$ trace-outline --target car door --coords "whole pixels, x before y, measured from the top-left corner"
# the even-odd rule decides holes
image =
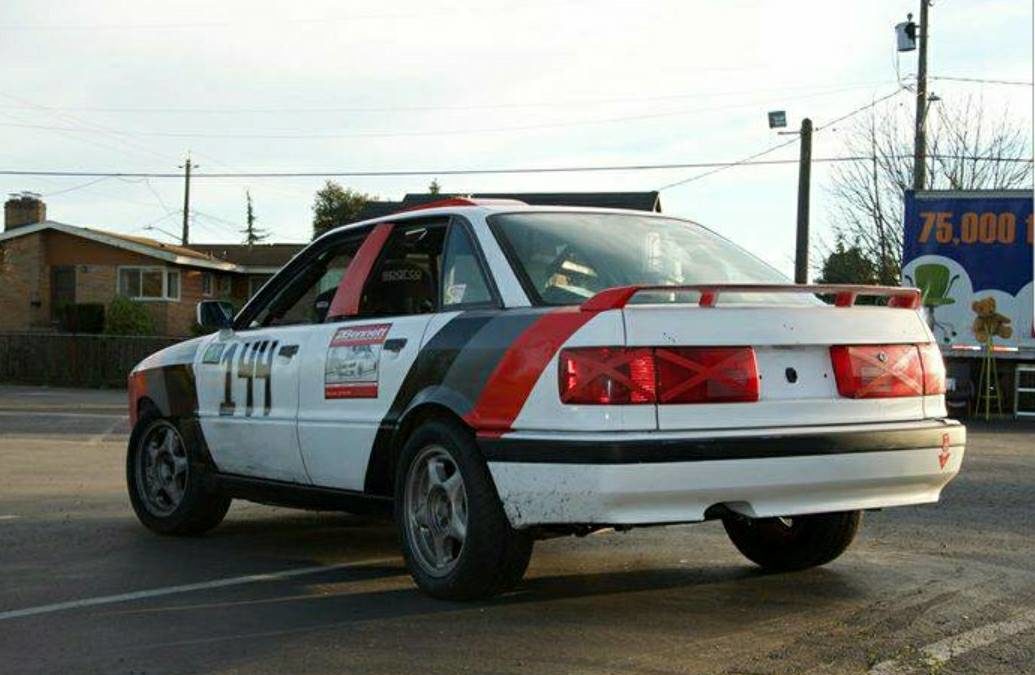
[[[363,490],[368,462],[376,437],[420,351],[426,329],[439,306],[442,250],[449,222],[445,219],[379,225],[367,240],[379,245],[357,253],[356,262],[367,256],[368,270],[357,264],[350,268],[336,296],[329,321],[310,334],[302,364],[299,422],[299,433],[302,455],[315,485],[358,491]]]
[[[270,282],[243,313],[244,325],[214,335],[201,351],[196,365],[200,421],[210,453],[221,472],[297,483],[310,482],[300,451],[297,430],[301,365],[313,330],[319,328],[337,286],[358,246],[359,241],[347,240],[316,244]]]

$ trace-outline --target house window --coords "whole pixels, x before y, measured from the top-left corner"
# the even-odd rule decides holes
[[[255,295],[270,278],[272,275],[254,275],[249,277],[249,298],[254,297]]]
[[[213,295],[214,279],[214,275],[210,272],[204,272],[202,275],[202,292],[203,296],[209,297]]]
[[[219,291],[220,295],[224,297],[228,297],[232,295],[232,278],[228,276],[224,276],[219,278]]]
[[[119,267],[118,272],[118,294],[134,299],[143,300],[180,300],[180,271],[166,269],[161,267]]]

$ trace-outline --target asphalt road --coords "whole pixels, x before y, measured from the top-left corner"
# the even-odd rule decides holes
[[[973,425],[962,475],[944,491],[942,504],[867,514],[861,536],[845,556],[825,568],[794,574],[761,574],[738,555],[716,522],[539,542],[526,580],[514,594],[473,605],[435,601],[416,591],[399,558],[393,528],[383,523],[345,515],[308,513],[236,502],[224,524],[203,538],[158,538],[137,525],[125,495],[123,466],[128,423],[122,413],[124,394],[0,387],[0,672],[180,673],[185,672],[457,672],[944,673],[1035,673],[1035,425]]]

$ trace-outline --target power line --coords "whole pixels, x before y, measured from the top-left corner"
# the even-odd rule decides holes
[[[85,183],[64,189],[52,192],[44,193],[40,196],[48,198],[82,189],[112,178],[112,176],[102,176],[100,177]]]
[[[9,106],[0,106],[0,109],[64,111],[109,113],[154,114],[225,114],[257,113],[264,114],[315,113],[388,113],[411,112],[462,111],[543,108],[558,108],[628,103],[650,103],[662,101],[769,93],[781,93],[817,90],[816,95],[884,85],[891,82],[881,81],[845,85],[823,84],[717,92],[703,92],[699,90],[692,92],[653,96],[637,96],[501,103],[487,103],[456,105],[349,106],[271,107],[111,107],[31,105]]]
[[[341,138],[397,138],[439,136],[449,136],[565,128],[667,118],[705,112],[714,112],[744,108],[754,108],[764,104],[766,100],[756,100],[750,102],[663,111],[592,119],[492,127],[465,127],[452,129],[387,131],[383,130],[300,132],[228,133],[223,132],[120,130],[94,125],[95,129],[110,135],[126,137],[142,136],[151,137],[192,139],[293,140],[315,140]],[[6,127],[75,133],[90,133],[94,130],[77,126],[62,126],[21,122],[0,122],[0,126]],[[858,87],[849,87],[799,96],[793,100],[803,100],[838,94]]]
[[[994,84],[1018,86],[1025,86],[1030,87],[1035,86],[1035,82],[1027,81],[975,78],[943,76],[929,76],[929,79],[936,80],[990,84]]]
[[[504,3],[491,6],[480,5],[475,9],[465,7],[445,8],[430,11],[357,14],[321,17],[305,17],[293,18],[280,15],[270,19],[256,18],[197,21],[164,22],[107,23],[57,24],[33,24],[25,23],[0,25],[0,31],[25,31],[30,32],[47,31],[156,30],[186,30],[268,25],[321,25],[352,22],[364,20],[423,20],[427,17],[462,14],[489,15],[510,10],[537,9],[541,7],[552,8],[558,0],[540,3],[521,3],[517,5]],[[562,0],[566,4],[582,4],[585,0]]]
[[[764,162],[753,161],[760,157],[797,142],[798,138],[793,137],[785,142],[777,144],[746,157],[742,160],[722,165],[717,165],[710,170],[676,182],[670,183],[658,188],[660,191],[687,184],[735,166],[750,164],[759,164]],[[878,104],[897,95],[904,90],[901,86],[888,94],[879,98],[874,99],[869,103],[851,111],[822,125],[817,126],[813,131],[819,131],[845,120],[865,110],[873,108]],[[859,158],[813,158],[811,162],[848,161],[858,161]],[[798,163],[799,160],[770,160],[769,163]]]
[[[326,178],[399,177],[447,175],[473,175],[602,172],[660,170],[703,168],[727,168],[739,166],[755,166],[797,164],[798,159],[783,159],[765,160],[744,159],[735,161],[679,163],[547,167],[525,167],[478,169],[427,169],[371,171],[360,170],[241,172],[226,172],[192,173],[192,179]],[[89,177],[142,178],[168,178],[183,179],[183,173],[159,172],[83,171],[67,170],[24,170],[0,169],[0,175],[23,176]],[[956,155],[937,155],[942,158],[1012,162],[1032,162],[1033,158],[1005,158],[986,156]],[[872,161],[872,155],[855,155],[813,158],[812,162],[821,163],[864,161]]]

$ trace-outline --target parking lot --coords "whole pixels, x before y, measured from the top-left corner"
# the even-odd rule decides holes
[[[796,574],[761,574],[738,555],[717,522],[539,542],[527,578],[515,593],[486,603],[462,604],[435,601],[417,592],[403,566],[390,524],[341,514],[310,513],[236,502],[224,524],[203,538],[158,538],[136,523],[124,490],[124,454],[129,424],[123,413],[124,393],[0,387],[0,672],[412,672],[504,672],[903,673],[907,672],[1018,673],[1035,671],[1035,426],[1012,422],[972,425],[964,469],[937,506],[912,507],[867,514],[861,536],[847,554],[828,567]]]

